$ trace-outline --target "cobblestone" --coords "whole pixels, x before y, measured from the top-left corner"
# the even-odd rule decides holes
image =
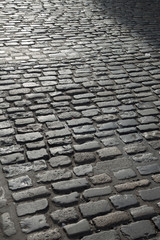
[[[96,226],[96,227],[101,229],[102,228],[106,228],[106,227],[108,228],[113,226],[116,225],[120,224],[124,222],[128,222],[130,220],[129,215],[125,212],[121,211],[117,211],[117,212],[107,214],[107,215],[100,216],[93,218],[93,222]]]
[[[85,220],[82,220],[77,223],[71,224],[64,227],[64,230],[68,233],[66,234],[71,237],[73,236],[77,236],[75,235],[79,236],[85,233],[89,233],[91,231],[90,226],[88,221],[84,219]]]
[[[73,222],[77,221],[79,217],[74,207],[68,207],[70,208],[66,208],[61,210],[57,210],[51,213],[51,217],[54,222],[59,224]]]
[[[22,230],[22,232],[26,233],[30,233],[36,230],[39,230],[44,228],[48,228],[49,226],[46,221],[46,219],[44,215],[35,215],[37,216],[28,217],[21,220],[20,223]]]
[[[35,213],[36,212],[46,209],[48,206],[48,201],[46,199],[42,199],[40,200],[36,200],[33,202],[22,203],[17,206],[17,214],[18,216],[22,216]]]
[[[153,226],[149,220],[143,220],[141,221],[137,221],[139,222],[132,223],[126,226],[122,226],[121,229],[121,230],[123,234],[131,239],[137,239],[145,237],[150,237],[154,236],[156,232],[155,231],[154,227]]]
[[[34,233],[28,236],[27,239],[28,240],[57,240],[61,238],[61,235],[57,228],[53,229],[50,229],[44,232],[42,232]]]
[[[114,206],[115,206],[116,209],[124,209],[130,207],[132,207],[138,205],[138,201],[134,195],[133,194],[117,195],[119,194],[115,195],[114,195],[110,197],[109,198]]]
[[[105,231],[93,234],[89,236],[87,236],[81,239],[84,240],[98,240],[96,239],[102,240],[106,239],[115,240],[119,240],[120,238],[115,230],[111,230],[109,231]]]
[[[159,239],[159,214],[160,198],[159,194],[160,172],[159,164],[160,142],[159,120],[160,116],[160,85],[158,80],[160,76],[159,57],[159,2],[146,0],[110,0],[52,1],[44,0],[36,1],[30,0],[18,1],[1,1],[0,6],[0,76],[0,202],[1,224],[0,239],[6,240],[10,239],[39,240],[62,240],[119,239]]]

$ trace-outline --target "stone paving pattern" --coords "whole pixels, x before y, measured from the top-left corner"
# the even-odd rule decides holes
[[[159,12],[160,4],[158,0],[61,0],[1,0],[0,9],[0,141],[0,240],[106,240],[149,239],[160,240],[160,121],[160,17]]]

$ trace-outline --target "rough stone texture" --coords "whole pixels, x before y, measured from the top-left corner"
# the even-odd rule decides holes
[[[57,240],[61,238],[61,235],[57,228],[54,229],[48,230],[47,229],[44,233],[44,231],[42,232],[34,233],[28,236],[27,239],[28,240]]]
[[[58,169],[56,170],[50,170],[40,173],[36,175],[37,181],[37,182],[42,183],[49,182],[53,182],[61,180],[70,179],[72,175],[71,173],[72,172],[64,169]]]
[[[153,218],[152,219],[159,231],[160,229],[160,215],[157,216]]]
[[[138,204],[138,200],[136,198],[133,194],[127,194],[125,195],[114,195],[109,198],[114,206],[115,206],[116,209],[123,209],[125,208],[134,206]]]
[[[105,173],[101,173],[103,174],[96,175],[92,177],[90,177],[90,179],[92,183],[92,184],[97,185],[111,182],[112,180],[110,176]]]
[[[23,203],[19,204],[17,207],[17,215],[19,216],[23,216],[28,214],[32,214],[45,209],[48,207],[48,203],[47,199],[39,199],[41,200],[36,200],[31,202]]]
[[[27,175],[25,176],[24,176],[17,178],[9,180],[8,181],[9,189],[14,190],[16,190],[30,187],[32,186],[32,182],[31,177],[30,179],[28,175]]]
[[[76,176],[83,176],[88,175],[93,172],[93,168],[91,164],[86,164],[81,166],[75,167],[73,168],[73,172],[74,172]]]
[[[132,170],[134,169],[128,168],[130,169],[123,169],[116,172],[114,172],[114,176],[119,180],[122,180],[136,177],[136,173]]]
[[[83,217],[87,218],[102,214],[104,214],[111,211],[111,207],[107,201],[105,200],[100,200],[95,202],[91,201],[88,203],[84,203],[79,205],[80,211]]]
[[[140,189],[139,194],[144,201],[150,201],[159,200],[160,198],[160,187],[154,187],[156,188],[141,190]]]
[[[105,187],[97,188],[94,188],[88,189],[83,192],[83,197],[88,200],[92,198],[97,197],[109,195],[112,191],[111,187],[109,186]]]
[[[141,220],[143,221],[139,221],[134,223],[128,224],[130,225],[122,226],[121,229],[122,233],[126,236],[133,240],[142,238],[146,237],[146,238],[154,236],[156,233],[155,229],[151,222],[148,220]]]
[[[76,164],[85,164],[90,162],[94,162],[96,159],[96,157],[94,153],[92,152],[85,152],[81,153],[75,153],[74,156],[74,160]]]
[[[143,205],[141,206],[136,208],[130,209],[131,214],[135,220],[139,220],[148,219],[154,216],[156,213],[153,207],[147,206],[148,205]]]
[[[117,211],[117,212],[107,214],[107,215],[95,217],[93,220],[93,222],[97,228],[100,228],[111,227],[115,225],[120,224],[124,222],[128,222],[130,220],[129,215],[125,212],[121,211]]]
[[[69,237],[76,236],[76,235],[79,236],[82,234],[87,233],[91,232],[90,231],[90,226],[88,221],[84,219],[85,220],[82,220],[77,223],[68,225],[64,227],[64,229]]]
[[[119,192],[125,191],[132,190],[138,187],[142,187],[147,186],[151,183],[150,182],[148,179],[144,179],[142,180],[131,182],[127,182],[123,184],[115,185],[116,190]]]
[[[87,236],[81,239],[84,240],[98,240],[96,239],[102,240],[106,239],[113,240],[120,240],[120,238],[116,231],[114,230],[109,230],[111,231],[106,231],[93,234],[89,236]]]
[[[61,166],[66,166],[71,164],[71,159],[67,156],[59,156],[55,157],[52,157],[49,161],[50,165],[54,168]]]
[[[15,201],[22,201],[30,199],[32,199],[40,197],[44,197],[50,195],[50,193],[48,189],[44,186],[42,186],[35,188],[31,188],[26,190],[13,193],[12,196]]]
[[[57,210],[51,213],[51,217],[54,222],[58,224],[73,222],[76,222],[74,221],[78,220],[79,217],[75,209],[76,208],[70,207],[68,208],[66,208],[61,210]]]
[[[49,226],[46,221],[46,219],[44,215],[36,215],[34,216],[22,219],[20,222],[21,227],[22,231],[22,232],[26,233],[30,233],[34,231],[43,229],[44,228],[48,228]]]
[[[15,234],[16,234],[16,230],[13,220],[11,218],[9,213],[7,212],[6,212],[2,214],[1,217],[1,222],[4,234],[9,237]]]
[[[68,194],[54,197],[52,200],[56,205],[62,206],[66,206],[74,204],[78,202],[79,200],[80,194],[76,192],[75,192]]]
[[[116,157],[117,156],[121,155],[122,154],[120,150],[116,147],[107,147],[109,148],[104,148],[100,150],[97,151],[98,154],[101,160],[108,160]]]

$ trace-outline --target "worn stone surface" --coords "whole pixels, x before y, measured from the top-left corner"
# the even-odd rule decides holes
[[[117,211],[117,212],[106,214],[108,215],[100,216],[93,218],[93,222],[97,228],[113,227],[111,226],[115,225],[120,224],[124,222],[128,222],[130,218],[129,219],[129,215],[125,212],[121,211]]]
[[[22,232],[26,233],[30,233],[34,231],[43,229],[44,228],[48,228],[49,226],[46,221],[46,219],[44,215],[36,215],[34,216],[25,218],[20,221],[21,229],[22,227]]]
[[[89,236],[87,236],[81,239],[84,240],[98,240],[96,239],[102,240],[106,239],[115,240],[119,240],[120,238],[116,231],[114,230],[109,230],[111,231],[106,231],[93,234]]]
[[[148,220],[144,220],[140,221],[137,221],[139,222],[132,223],[128,225],[124,226],[121,227],[121,230],[123,234],[131,239],[139,239],[145,237],[151,237],[155,235],[156,233],[155,229],[151,222]]]
[[[105,200],[101,200],[97,201],[94,201],[96,202],[91,201],[88,203],[84,203],[79,205],[80,211],[83,216],[83,217],[88,218],[92,217],[97,215],[104,214],[111,211],[111,207],[107,201]]]
[[[88,221],[84,219],[85,220],[82,220],[76,223],[72,224],[70,224],[64,227],[64,229],[69,237],[73,236],[77,236],[75,235],[79,236],[85,233],[89,233],[91,229],[90,228],[89,222]]]
[[[160,172],[159,158],[160,146],[160,82],[160,63],[159,38],[160,34],[159,1],[141,0],[93,0],[70,1],[26,0],[7,1],[1,0],[0,5],[0,214],[8,213],[8,222],[12,222],[16,230],[14,234],[10,236],[5,235],[1,218],[0,239],[25,240],[85,239],[148,239],[159,240],[159,215],[160,198],[159,194]],[[121,229],[123,223],[125,228],[132,229],[127,236]],[[145,220],[149,220],[150,224],[146,224]],[[151,224],[156,231],[152,231]],[[67,212],[68,207],[72,210]],[[138,224],[133,227],[134,222]]]
[[[1,217],[1,222],[4,234],[9,237],[15,234],[16,234],[16,229],[14,223],[14,222],[11,218],[10,214],[7,212],[6,212],[2,214]]]
[[[28,240],[56,240],[61,238],[61,235],[57,228],[49,230],[48,230],[44,232],[44,231],[42,232],[34,233],[28,236],[27,239]]]
[[[51,217],[54,222],[59,224],[73,222],[77,221],[79,217],[75,209],[76,208],[70,207],[68,208],[66,208],[61,210],[57,210],[51,213]]]

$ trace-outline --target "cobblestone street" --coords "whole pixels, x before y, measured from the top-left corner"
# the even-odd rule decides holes
[[[0,7],[0,240],[148,240],[160,240],[160,0],[22,0],[0,0]]]

